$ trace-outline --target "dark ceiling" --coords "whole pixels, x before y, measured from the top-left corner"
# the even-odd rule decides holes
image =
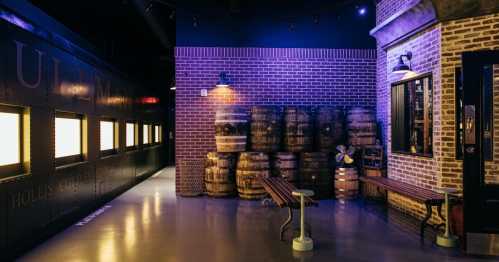
[[[103,58],[116,66],[132,78],[162,95],[168,95],[174,74],[173,46],[175,42],[175,5],[173,1],[147,0],[88,0],[66,1],[40,0],[30,0],[31,3],[87,40],[99,50]]]
[[[251,18],[251,27],[247,28],[247,37],[255,31],[254,25],[266,28],[282,22],[281,16],[293,15],[288,19],[300,19],[292,16],[307,17],[312,14],[324,13],[324,16],[332,16],[336,19],[347,13],[352,13],[351,9],[368,3],[371,18],[374,12],[375,0],[290,0],[286,1],[256,0],[247,1],[241,0],[184,0],[180,1],[170,0],[88,0],[55,1],[51,0],[28,0],[33,4],[55,19],[86,39],[100,51],[104,59],[115,65],[132,78],[142,83],[148,88],[158,91],[160,96],[166,96],[172,99],[170,87],[174,82],[174,68],[173,47],[180,42],[176,38],[177,22],[176,11],[182,12],[184,17],[177,17],[180,21],[188,20],[186,25],[180,27],[184,38],[194,39],[202,37],[204,32],[207,38],[217,38],[210,31],[196,28],[192,28],[192,20],[198,14],[181,11],[192,8],[211,21],[214,14],[218,16],[217,12],[224,12],[228,14],[229,20],[220,28],[217,24],[213,25],[217,34],[221,30],[227,31],[229,36],[235,38],[239,31],[246,32],[238,29],[238,20]],[[364,41],[356,38],[360,35],[366,35],[374,20],[370,18],[362,20],[351,16],[352,24],[343,23],[352,26],[363,26],[357,31],[349,30],[354,37],[350,42],[358,43]],[[307,27],[303,29],[297,28],[297,32],[288,33],[291,37],[303,30],[305,39],[311,37]],[[265,10],[274,18],[260,21],[261,10]],[[315,33],[323,44],[319,43],[318,47],[323,45],[335,48],[319,36],[323,34]],[[325,31],[329,30],[329,24],[321,23]],[[335,22],[335,26],[345,27]],[[302,10],[293,14],[294,10]],[[312,6],[311,10],[304,8]]]
[[[176,23],[177,31],[176,42],[177,46],[228,47],[303,48],[376,48],[375,39],[370,36],[369,31],[375,27],[375,12],[376,2],[372,0],[304,0],[253,0],[249,1],[237,0],[183,0],[178,2]]]

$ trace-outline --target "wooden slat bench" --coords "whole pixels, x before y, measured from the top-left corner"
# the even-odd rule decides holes
[[[425,217],[421,223],[420,229],[420,233],[421,237],[424,237],[424,233],[425,227],[429,225],[428,222],[432,215],[432,207],[435,206],[437,207],[438,215],[441,219],[445,221],[445,219],[442,215],[442,206],[445,202],[444,195],[427,189],[411,185],[406,183],[383,177],[360,177],[360,182],[371,184],[388,191],[394,192],[404,196],[412,199],[418,202],[424,203],[426,208],[426,213]],[[444,224],[440,224],[438,227],[442,226]]]
[[[285,231],[292,221],[293,217],[293,213],[292,209],[300,209],[300,199],[293,196],[292,195],[293,190],[297,190],[294,186],[282,178],[276,177],[270,178],[261,178],[260,181],[268,194],[269,194],[278,207],[282,208],[287,207],[289,215],[286,221],[281,225],[280,232],[280,240],[283,240],[283,236]],[[318,206],[318,202],[309,197],[305,197],[305,206]]]

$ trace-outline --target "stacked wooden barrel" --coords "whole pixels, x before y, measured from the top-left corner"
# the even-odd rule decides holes
[[[365,145],[374,145],[376,142],[376,138],[377,128],[375,116],[371,110],[363,108],[352,108],[348,113],[347,117],[348,133],[348,144],[361,147]]]
[[[236,192],[235,176],[236,160],[236,155],[229,153],[223,153],[209,152],[206,159],[205,166],[205,185],[207,192],[209,196],[218,197],[233,196]]]
[[[293,184],[297,185],[299,181],[298,164],[298,157],[294,153],[288,152],[280,152],[273,155],[272,164],[272,174],[275,176],[284,178],[287,181]]]
[[[292,107],[287,107],[284,112],[285,125],[284,128],[284,145],[285,151],[292,152],[304,152],[311,151],[313,144],[313,135],[312,116],[310,112],[304,108]]]
[[[335,179],[334,183],[335,195],[337,199],[344,200],[348,200],[356,198],[358,195],[359,187],[358,178],[358,174],[356,168],[337,168],[335,172]]]
[[[252,151],[261,152],[275,152],[279,151],[281,142],[281,116],[280,112],[277,107],[260,106],[256,106],[251,108],[251,145]]]
[[[260,199],[266,196],[266,192],[261,184],[258,180],[259,177],[263,177],[266,178],[270,176],[270,167],[269,158],[266,153],[258,152],[242,152],[239,156],[239,160],[237,164],[236,177],[236,182],[238,191],[241,198],[246,199]]]
[[[329,154],[322,152],[307,152],[305,153],[301,153],[300,158],[300,175],[301,187],[305,189],[309,189],[314,191],[316,198],[320,199],[327,198],[331,197],[332,191],[332,177],[329,171],[330,170],[329,163]]]
[[[222,107],[216,111],[215,121],[217,153],[208,153],[205,171],[205,184],[209,196],[228,196],[234,194],[236,190],[242,199],[261,199],[267,195],[258,178],[260,177],[279,176],[301,188],[314,190],[317,199],[330,198],[334,190],[337,199],[350,199],[356,197],[359,191],[358,176],[356,169],[352,168],[338,168],[334,173],[333,162],[329,158],[331,152],[335,152],[336,146],[344,143],[358,147],[365,147],[376,143],[376,123],[375,116],[371,110],[360,108],[353,108],[345,115],[341,109],[330,107],[321,107],[317,109],[315,116],[310,109],[302,107],[285,107],[283,114],[280,108],[269,106],[255,106],[251,108],[251,117],[243,107]],[[247,148],[251,148],[252,152],[246,152]]]
[[[246,151],[248,127],[248,114],[243,108],[237,107],[224,107],[216,111],[215,122],[215,127],[217,152],[241,152]]]
[[[337,145],[342,144],[344,135],[344,120],[343,111],[339,109],[330,107],[322,107],[318,109],[316,119],[316,135],[317,147],[319,151],[326,152],[334,152]]]

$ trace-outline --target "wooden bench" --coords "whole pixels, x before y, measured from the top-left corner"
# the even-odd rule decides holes
[[[293,213],[292,209],[300,209],[300,199],[292,196],[292,192],[297,189],[293,185],[282,178],[278,177],[273,177],[271,178],[260,178],[260,181],[267,192],[278,207],[283,208],[288,208],[288,213],[289,215],[286,221],[281,225],[280,230],[280,239],[282,242],[284,233],[292,221],[293,217]],[[318,202],[309,197],[305,197],[305,206],[318,206]]]
[[[444,195],[427,189],[411,185],[406,183],[383,177],[367,177],[360,177],[360,182],[371,184],[377,186],[379,191],[379,188],[385,189],[388,191],[394,192],[404,196],[412,199],[418,202],[424,203],[426,209],[426,213],[425,217],[421,223],[420,229],[420,233],[421,237],[424,237],[424,233],[425,227],[429,225],[428,221],[431,217],[433,212],[432,207],[435,206],[437,207],[438,215],[444,222],[445,220],[442,214],[442,206],[445,201]],[[437,227],[443,226],[444,223],[437,225]]]

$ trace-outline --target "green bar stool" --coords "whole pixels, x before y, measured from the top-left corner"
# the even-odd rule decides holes
[[[300,197],[301,207],[300,233],[299,237],[293,239],[293,243],[292,246],[293,250],[300,251],[309,251],[313,249],[313,240],[310,238],[305,236],[305,203],[304,199],[307,195],[309,197],[314,195],[314,192],[310,190],[294,190],[292,193],[293,196]]]
[[[444,234],[438,234],[436,238],[436,244],[442,247],[454,247],[458,246],[458,237],[450,233],[450,209],[449,194],[453,194],[457,191],[453,189],[443,189],[439,191],[444,194],[445,198],[445,230]]]

